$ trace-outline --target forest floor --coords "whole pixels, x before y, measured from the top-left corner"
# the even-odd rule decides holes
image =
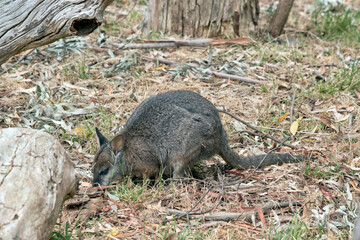
[[[47,46],[27,51],[9,60],[5,65],[9,70],[0,74],[0,128],[19,126],[46,130],[57,138],[67,150],[76,167],[80,185],[77,196],[66,202],[53,234],[54,239],[350,239],[358,208],[360,192],[360,62],[360,14],[358,1],[345,1],[345,6],[327,10],[319,8],[318,13],[311,13],[312,1],[296,1],[283,35],[278,40],[271,40],[265,32],[271,1],[261,1],[261,18],[260,33],[247,44],[227,44],[204,47],[188,47],[149,49],[118,49],[113,43],[141,42],[145,38],[140,35],[138,28],[146,6],[133,1],[117,1],[108,7],[105,15],[106,23],[89,36],[64,39]],[[190,178],[185,181],[172,181],[160,179],[140,181],[129,178],[107,188],[92,188],[91,171],[93,157],[98,147],[95,131],[96,126],[108,137],[114,136],[137,106],[149,96],[175,89],[184,89],[196,92],[208,99],[217,107],[224,109],[268,134],[282,140],[290,137],[288,141],[294,148],[282,146],[276,152],[310,156],[311,160],[299,163],[268,167],[258,170],[244,182],[225,187],[226,183],[233,183],[249,176],[254,169],[242,171],[229,168],[218,155],[196,166],[207,177],[203,180]],[[230,116],[220,113],[233,150],[243,155],[265,153],[280,144],[241,124]],[[220,78],[195,70],[189,63],[195,64],[201,68],[259,80],[262,84],[251,84],[236,80]],[[175,67],[146,59],[159,57],[178,63]],[[149,38],[155,40],[181,38],[154,33]],[[228,39],[236,36],[226,35],[217,39]],[[290,134],[291,125],[296,135]],[[298,128],[291,124],[297,121]]]

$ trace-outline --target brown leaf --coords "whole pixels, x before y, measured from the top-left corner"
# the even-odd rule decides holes
[[[330,128],[331,128],[337,132],[338,132],[338,129],[333,125],[331,120],[329,118],[322,116],[320,118],[323,123]]]
[[[266,222],[263,211],[261,208],[257,208],[257,211],[261,221],[263,224],[264,228],[266,228]]]

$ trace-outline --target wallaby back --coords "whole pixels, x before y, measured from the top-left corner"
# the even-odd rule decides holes
[[[95,157],[93,170],[95,183],[102,185],[108,185],[112,181],[127,175],[139,176],[145,178],[159,174],[161,171],[166,175],[174,177],[183,177],[186,171],[191,169],[198,161],[207,159],[216,154],[220,155],[227,163],[236,168],[245,169],[256,166],[261,162],[263,155],[246,157],[240,156],[231,150],[228,144],[227,135],[222,125],[218,111],[211,102],[196,93],[183,90],[177,90],[164,93],[148,98],[138,106],[125,125],[121,133],[109,142],[100,132],[96,130],[100,145],[100,149]],[[303,157],[295,157],[289,154],[269,154],[261,166],[291,162],[303,160]]]

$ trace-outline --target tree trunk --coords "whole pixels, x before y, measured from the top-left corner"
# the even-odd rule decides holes
[[[279,4],[275,12],[273,17],[270,22],[269,31],[270,35],[275,38],[281,35],[282,32],[291,10],[294,0],[282,0]]]
[[[105,9],[113,0],[89,0],[87,1],[81,0],[18,0],[6,1],[2,0],[0,4],[0,65],[10,58],[10,57],[28,49],[51,43],[61,38],[74,35],[87,35],[96,29],[103,21],[103,13]]]
[[[239,29],[232,29],[240,27],[240,33],[246,33],[254,28],[258,24],[259,12],[259,0],[196,0],[149,0],[148,9],[144,17],[142,24],[142,30],[146,35],[151,31],[155,32],[159,31],[166,34],[177,34],[182,36],[201,37],[199,36],[211,37],[218,36],[223,33],[237,33]],[[238,23],[229,24],[237,18]]]

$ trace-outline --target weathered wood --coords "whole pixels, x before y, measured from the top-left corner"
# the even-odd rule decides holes
[[[10,58],[10,57],[28,49],[51,43],[61,38],[74,35],[87,35],[96,29],[103,21],[103,13],[105,9],[113,0],[90,0],[86,1],[80,0],[11,0],[6,1],[2,0],[0,4],[0,65]]]
[[[273,17],[270,22],[269,28],[269,32],[272,37],[276,37],[280,36],[286,23],[292,7],[294,0],[281,0],[275,12]]]
[[[63,201],[75,193],[77,184],[73,165],[61,144],[52,136],[42,131],[30,129],[11,128],[3,129],[0,128],[0,239],[49,239],[59,214]]]
[[[218,36],[223,32],[229,29],[232,29],[233,24],[230,23],[235,11],[239,13],[239,17],[240,35],[254,28],[257,24],[259,16],[259,0],[200,0],[196,1],[180,0],[150,0],[149,3],[147,12],[144,17],[142,24],[142,29],[145,34],[147,34],[151,31],[160,31],[164,33],[176,34],[184,36],[199,37],[203,36],[210,37]]]

